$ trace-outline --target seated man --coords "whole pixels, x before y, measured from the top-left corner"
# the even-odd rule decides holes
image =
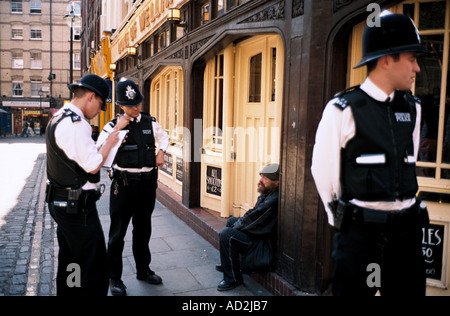
[[[227,222],[226,227],[219,233],[220,241],[220,250],[221,264],[216,267],[217,270],[223,272],[224,278],[218,285],[218,291],[224,291],[231,290],[243,283],[240,255],[245,255],[253,242],[264,239],[268,239],[272,241],[276,238],[276,233],[278,214],[279,164],[269,164],[262,169],[260,173],[261,178],[258,184],[258,192],[261,193],[254,208],[246,212],[242,218],[231,217]]]

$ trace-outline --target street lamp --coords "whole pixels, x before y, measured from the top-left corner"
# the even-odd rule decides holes
[[[64,19],[69,27],[70,27],[70,75],[69,84],[73,83],[73,29],[74,25],[79,25],[80,21],[81,23],[81,18],[77,15],[75,13],[75,3],[70,3],[69,8],[70,12],[71,13],[64,15]]]

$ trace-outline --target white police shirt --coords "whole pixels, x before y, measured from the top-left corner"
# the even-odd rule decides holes
[[[355,136],[356,128],[352,112],[349,106],[342,110],[334,106],[338,98],[334,98],[326,106],[317,130],[315,146],[314,145],[311,170],[316,186],[328,216],[328,221],[330,225],[334,226],[334,219],[331,210],[328,205],[335,196],[338,200],[342,194],[340,181],[341,149]],[[353,205],[378,210],[383,210],[398,211],[411,207],[415,202],[415,198],[401,201],[388,202],[382,201],[376,202],[362,201],[355,199],[350,201]],[[375,100],[383,102],[389,98],[393,99],[394,92],[389,96],[372,82],[368,77],[360,88]],[[420,104],[416,103],[417,116],[416,121],[416,125],[413,133],[414,151],[414,159],[418,155],[420,136],[421,109]]]
[[[156,120],[152,122],[153,133],[155,141],[158,145],[159,150],[166,151],[169,145],[169,135],[165,132],[161,126]],[[134,173],[149,172],[153,170],[153,167],[133,168],[122,168],[115,164],[114,163],[113,169]],[[112,122],[105,125],[101,133],[109,133],[113,130],[114,126]],[[141,113],[137,118],[131,118],[130,121],[136,120],[136,122],[140,122],[141,118]]]
[[[62,149],[68,158],[76,162],[85,172],[89,173],[97,169],[103,160],[103,156],[99,154],[94,141],[91,136],[92,134],[92,129],[90,125],[86,120],[82,111],[76,106],[70,103],[68,103],[54,115],[57,115],[65,109],[69,109],[80,116],[81,120],[73,123],[69,116],[64,119],[56,126],[55,133],[55,138],[57,146]],[[98,185],[88,182],[81,188],[84,190],[96,189]]]

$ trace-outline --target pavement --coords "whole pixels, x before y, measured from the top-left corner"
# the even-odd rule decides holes
[[[9,183],[12,188],[17,181],[20,189],[14,204],[9,206],[0,204],[0,296],[56,296],[55,280],[56,276],[58,245],[56,237],[56,225],[49,213],[44,200],[46,176],[45,170],[46,162],[44,137],[37,136],[25,138],[11,137],[0,137],[0,182]],[[222,274],[214,269],[220,261],[219,251],[194,231],[184,222],[157,200],[152,219],[152,236],[150,243],[152,258],[151,269],[163,278],[162,285],[153,285],[137,280],[134,260],[131,248],[132,228],[130,223],[125,240],[125,248],[123,254],[124,269],[122,278],[127,288],[128,296],[272,296],[269,292],[249,276],[244,275],[244,285],[223,293],[216,290],[217,285],[222,279]],[[22,152],[31,152],[28,150],[37,144],[42,152],[37,151],[30,173],[22,176],[24,179],[22,187],[16,176],[7,174],[7,170],[19,169],[19,162],[15,163],[16,157],[8,157],[17,153],[12,149],[21,148]],[[105,170],[102,170],[102,181],[107,187],[105,193],[97,203],[98,211],[107,242],[110,221],[109,214],[109,193],[110,181]],[[7,190],[0,190],[3,194],[0,199],[13,196]],[[7,160],[15,166],[7,165]]]

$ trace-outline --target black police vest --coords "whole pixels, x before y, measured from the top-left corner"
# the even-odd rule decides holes
[[[413,198],[418,190],[416,175],[413,139],[416,117],[416,102],[420,101],[408,93],[400,91],[396,92],[392,103],[386,102],[379,102],[371,98],[362,89],[357,89],[342,96],[335,105],[341,109],[350,106],[354,117],[356,128],[356,135],[347,144],[341,153],[341,179],[344,199],[349,200],[354,198],[364,201],[392,201]]]
[[[155,158],[156,150],[155,141],[152,124],[156,119],[148,115],[142,113],[140,123],[131,122],[125,129],[129,130],[125,141],[119,149],[114,162],[120,167],[125,168],[131,168],[154,167],[156,166],[156,156]],[[117,119],[113,119],[112,122],[115,126]]]
[[[58,124],[64,119],[71,119],[72,123],[75,123],[81,121],[81,117],[69,109],[65,109],[62,113],[57,116],[54,116],[50,121],[46,129],[47,166],[47,179],[54,185],[64,188],[80,188],[88,182],[95,183],[100,182],[100,172],[94,175],[86,172],[74,161],[68,158],[64,151],[57,146],[55,138],[55,130]]]

